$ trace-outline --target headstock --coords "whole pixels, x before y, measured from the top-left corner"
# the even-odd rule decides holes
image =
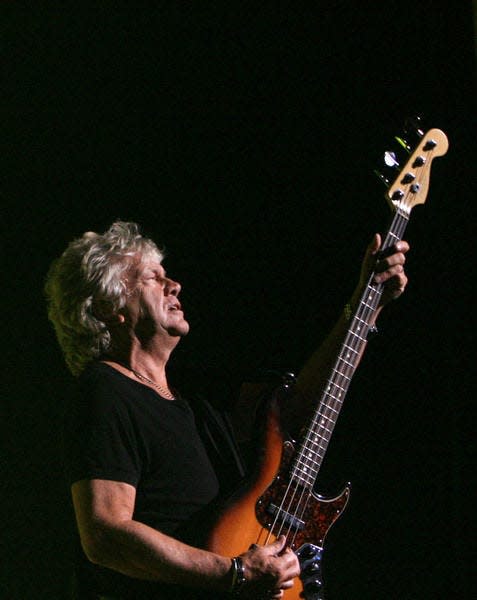
[[[429,185],[431,163],[434,158],[444,155],[448,148],[448,141],[446,136],[440,129],[431,129],[425,132],[419,127],[421,121],[417,118],[408,121],[405,137],[395,137],[396,151],[386,151],[383,158],[386,173],[376,172],[378,176],[388,188],[386,193],[386,197],[393,210],[398,210],[408,214],[416,204],[423,204],[427,196]],[[400,164],[400,156],[405,152],[407,160],[402,168]],[[415,142],[411,144],[407,140],[411,137],[415,137]]]

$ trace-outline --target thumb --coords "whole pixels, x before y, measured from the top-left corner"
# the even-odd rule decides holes
[[[360,279],[360,286],[364,285],[370,273],[374,266],[376,258],[376,254],[381,246],[381,237],[379,233],[376,233],[367,247],[364,256],[361,266]]]
[[[368,255],[374,255],[378,251],[381,246],[381,237],[379,233],[375,233],[377,234],[374,234],[373,238],[368,247],[367,251]]]
[[[272,553],[277,555],[285,548],[287,540],[285,535],[280,535],[273,543],[268,546],[272,552]]]

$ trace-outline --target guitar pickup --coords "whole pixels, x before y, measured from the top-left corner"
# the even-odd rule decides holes
[[[266,512],[274,517],[279,511],[280,517],[285,525],[299,531],[305,529],[305,522],[302,520],[279,508],[274,504],[272,503],[267,506]]]

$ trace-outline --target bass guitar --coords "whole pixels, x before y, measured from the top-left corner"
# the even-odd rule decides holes
[[[282,433],[277,399],[272,400],[265,426],[263,454],[257,474],[247,487],[234,498],[218,519],[209,536],[207,546],[212,551],[233,557],[243,552],[252,544],[266,544],[272,542],[280,535],[285,535],[289,547],[297,553],[301,567],[301,576],[292,589],[284,591],[284,600],[320,600],[324,597],[321,569],[321,561],[325,537],[346,506],[350,493],[349,484],[336,497],[326,498],[315,492],[315,483],[346,394],[366,341],[372,316],[379,304],[383,287],[375,282],[372,272],[354,313],[349,316],[349,326],[326,384],[317,402],[314,413],[304,432],[297,449]],[[426,133],[418,128],[419,122],[415,120],[413,129],[417,142],[414,149],[401,137],[395,139],[407,152],[407,161],[402,169],[398,164],[396,152],[385,152],[385,166],[395,172],[392,180],[380,172],[380,177],[388,186],[386,196],[392,211],[391,223],[383,238],[382,251],[384,252],[402,238],[414,206],[425,202],[429,186],[430,169],[433,158],[446,154],[448,146],[446,135],[440,129],[430,129]]]

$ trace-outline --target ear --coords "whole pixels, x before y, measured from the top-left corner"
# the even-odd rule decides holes
[[[122,312],[118,312],[117,314],[113,314],[108,316],[105,320],[105,323],[107,323],[109,327],[115,326],[119,325],[120,326],[124,324],[127,320],[127,315]]]
[[[109,303],[100,300],[94,302],[94,308],[93,312],[94,316],[105,323],[109,326],[118,325],[122,325],[126,320],[126,315],[121,312],[114,314],[111,313],[111,307]]]

